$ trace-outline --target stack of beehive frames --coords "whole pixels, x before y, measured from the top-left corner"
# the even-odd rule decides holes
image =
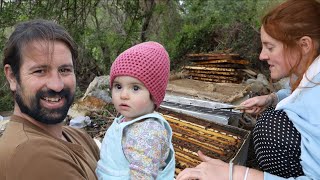
[[[235,54],[213,53],[201,53],[199,54],[188,54],[187,57],[192,63],[192,65],[183,67],[188,71],[188,73],[193,79],[205,81],[225,83],[240,83],[243,78],[243,69],[245,69],[245,65],[249,64],[249,60],[244,60],[240,58],[239,54]]]
[[[244,141],[244,137],[239,134],[220,128],[215,124],[186,115],[177,113],[170,111],[161,109],[160,111],[165,119],[168,121],[173,131],[173,136],[172,140],[175,151],[176,165],[176,175],[185,168],[194,167],[201,163],[196,151],[201,150],[205,154],[210,157],[220,159],[226,162],[230,161],[235,155],[241,146]]]

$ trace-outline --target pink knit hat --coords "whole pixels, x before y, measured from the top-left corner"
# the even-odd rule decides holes
[[[156,42],[145,42],[136,45],[128,49],[119,55],[113,63],[111,68],[110,75],[110,88],[116,76],[130,76],[136,78],[142,82],[149,91],[152,97],[152,99],[157,109],[164,98],[167,85],[169,77],[170,69],[170,62],[168,54],[164,47],[160,44]]]

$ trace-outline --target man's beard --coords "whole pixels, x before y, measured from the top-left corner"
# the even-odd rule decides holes
[[[16,91],[15,96],[15,100],[20,108],[21,112],[26,114],[33,118],[35,120],[42,123],[50,125],[61,123],[66,117],[69,109],[74,99],[74,93],[71,92],[70,88],[66,88],[60,91],[61,92],[56,92],[52,90],[44,91],[38,91],[35,96],[31,97],[29,97],[29,101],[30,107],[27,106],[22,97],[21,91],[22,92],[21,88],[20,88]],[[41,106],[40,103],[41,97],[51,97],[53,98],[58,97],[65,98],[66,101],[62,107],[54,109],[49,109]]]

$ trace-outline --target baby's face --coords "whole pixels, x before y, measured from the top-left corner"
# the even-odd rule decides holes
[[[130,76],[117,76],[114,80],[112,86],[112,101],[117,111],[123,115],[127,121],[129,121],[143,115],[154,112],[154,103],[152,100],[149,92],[142,82],[135,78]]]

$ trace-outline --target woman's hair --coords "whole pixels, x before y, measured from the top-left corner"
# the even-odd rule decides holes
[[[284,44],[285,54],[286,58],[294,51],[298,52],[299,55],[297,63],[293,65],[290,73],[291,79],[291,85],[292,91],[297,88],[302,78],[304,73],[314,60],[320,53],[320,2],[316,0],[288,0],[278,6],[265,15],[262,20],[262,24],[267,34],[276,39],[280,41]],[[297,70],[298,66],[301,61],[302,57],[302,50],[297,41],[304,36],[308,36],[313,40],[312,47],[312,52],[307,59],[307,63],[302,70],[302,74],[294,74],[298,76],[294,78],[291,76],[293,72],[298,72]]]

